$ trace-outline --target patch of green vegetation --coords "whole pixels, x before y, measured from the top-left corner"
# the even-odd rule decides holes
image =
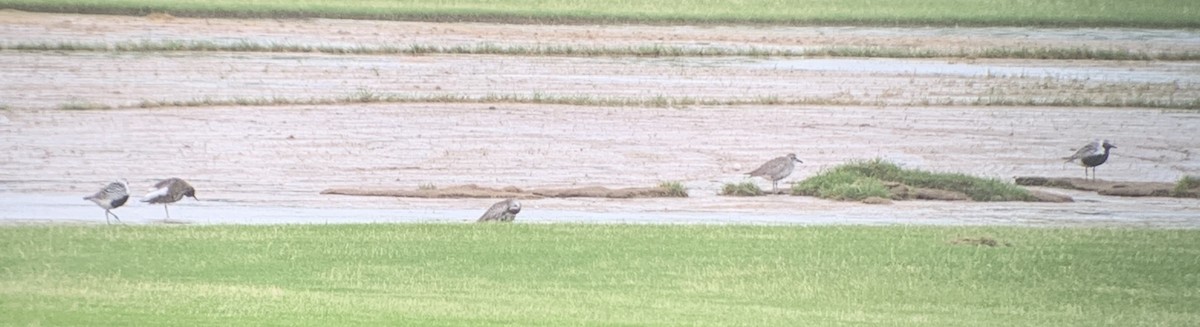
[[[835,169],[808,178],[801,182],[793,185],[791,192],[795,195],[815,196],[822,198],[837,200],[861,200],[870,197],[890,198],[891,194],[878,178],[868,178],[858,173],[844,169],[833,168]]]
[[[720,195],[733,196],[760,196],[765,193],[754,183],[750,181],[745,181],[738,183],[725,183],[720,194]]]
[[[622,46],[554,45],[528,46],[519,45],[513,46],[489,44],[445,46],[416,44],[407,46],[329,45],[312,45],[277,43],[262,43],[246,40],[231,42],[158,40],[108,43],[90,43],[71,41],[0,43],[0,50],[45,51],[107,51],[140,52],[191,51],[313,53],[346,54],[402,54],[415,55],[438,54],[471,54],[545,56],[575,56],[586,57],[609,56],[652,57],[699,57],[722,56],[773,57],[814,57],[899,58],[970,58],[1015,59],[1092,60],[1158,60],[1189,61],[1200,60],[1200,51],[1179,50],[1174,51],[1136,52],[1125,49],[1071,48],[1016,48],[1012,47],[950,50],[934,49],[849,46],[819,47],[807,47],[799,49],[703,47],[684,47],[664,45]]]
[[[1174,197],[1196,198],[1200,198],[1200,177],[1196,176],[1183,176],[1176,184],[1170,195]]]
[[[1200,27],[1194,13],[1200,12],[1200,3],[1188,0],[1148,0],[1142,1],[1104,0],[1025,1],[1018,4],[999,0],[897,0],[893,1],[853,0],[831,1],[811,0],[741,1],[692,1],[685,3],[663,0],[631,1],[609,0],[586,1],[520,0],[501,1],[473,0],[424,1],[420,0],[357,0],[343,1],[303,0],[285,1],[261,0],[0,0],[0,7],[20,10],[77,13],[138,15],[165,13],[176,16],[248,18],[331,18],[422,21],[584,24],[726,24],[941,26],[1056,26],[1191,28]]]
[[[659,187],[668,190],[668,196],[675,197],[688,197],[688,193],[687,189],[683,186],[681,182],[677,181],[668,181],[660,183]]]
[[[111,107],[100,103],[78,100],[73,100],[68,102],[60,103],[58,106],[59,109],[66,110],[89,110],[106,109],[110,109]]]
[[[295,105],[327,105],[357,103],[507,103],[552,104],[580,106],[671,108],[695,106],[782,105],[833,105],[875,106],[879,107],[913,105],[920,106],[943,106],[966,105],[989,106],[1093,106],[1180,109],[1200,109],[1200,99],[1167,101],[1149,100],[1139,101],[1118,97],[1076,102],[1070,99],[1041,99],[1035,100],[998,97],[974,100],[940,99],[921,98],[913,101],[891,102],[881,99],[858,99],[841,93],[824,96],[786,98],[775,95],[765,95],[730,98],[698,98],[687,96],[675,97],[660,95],[645,97],[596,96],[584,95],[558,95],[541,93],[468,95],[449,93],[380,93],[365,88],[345,95],[325,97],[288,97],[282,96],[260,97],[239,97],[225,98],[205,97],[186,100],[143,100],[131,106],[121,106],[117,108],[205,107],[210,106],[272,106]],[[112,108],[99,103],[75,101],[59,106],[74,109]]]
[[[819,105],[879,104],[878,103],[848,100],[840,96],[803,98],[788,100],[781,100],[776,96],[762,96],[742,98],[712,99],[702,99],[685,96],[681,97],[656,96],[644,98],[640,97],[599,97],[584,95],[550,95],[542,93],[524,94],[490,94],[479,96],[452,94],[413,94],[379,93],[365,89],[342,96],[321,98],[314,97],[306,98],[269,97],[257,98],[253,97],[217,98],[207,97],[188,100],[144,100],[133,106],[139,108],[184,107],[247,105],[256,106],[285,105],[323,105],[353,103],[520,103],[618,107],[653,107],[662,108],[698,105],[711,106],[800,104]]]
[[[911,169],[903,169],[892,163],[877,159],[840,165],[809,178],[793,186],[792,191],[793,195],[803,195],[842,200],[861,200],[871,196],[886,197],[893,197],[883,182],[894,182],[913,187],[944,190],[964,193],[975,201],[1031,201],[1036,199],[1025,190],[1018,186],[991,179],[986,179],[955,173],[935,173]]]
[[[562,326],[566,325],[715,326],[877,325],[896,326],[1018,326],[1200,326],[1194,298],[1200,289],[1199,230],[932,227],[829,227],[517,224],[419,224],[216,226],[0,226],[0,315],[8,325],[89,325],[137,326],[158,325],[255,325]],[[997,239],[997,247],[952,244],[958,240]]]

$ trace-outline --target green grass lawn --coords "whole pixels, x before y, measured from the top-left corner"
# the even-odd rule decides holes
[[[434,326],[507,325],[531,326],[596,325],[815,326],[838,325],[981,326],[1198,326],[1200,315],[1200,231],[1172,230],[930,227],[823,227],[453,224],[386,224],[382,225],[277,226],[37,226],[0,228],[0,322],[7,325],[411,325]],[[993,247],[949,244],[954,238],[988,236],[1012,245]]]
[[[619,0],[573,1],[553,0],[452,0],[436,1],[414,0],[352,0],[346,1],[300,0],[288,1],[268,0],[0,0],[0,7],[39,11],[127,14],[165,12],[182,16],[251,17],[311,17],[452,21],[496,21],[507,22],[700,24],[723,23],[894,25],[1117,26],[1164,27],[1200,27],[1200,0],[1059,0],[1053,1],[1031,0],[840,0],[680,1],[658,0],[635,1]]]

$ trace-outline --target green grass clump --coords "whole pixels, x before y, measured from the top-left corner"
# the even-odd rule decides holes
[[[286,1],[266,0],[0,0],[0,7],[21,10],[78,13],[142,15],[153,13],[165,13],[176,16],[248,18],[333,18],[419,21],[586,24],[730,24],[940,26],[1056,26],[1191,28],[1200,27],[1196,14],[1200,9],[1200,2],[1189,0],[1146,0],[1142,1],[1110,0],[1011,1],[991,0],[898,0],[890,1],[856,0],[692,1],[684,3],[665,0],[628,1],[618,0],[578,1],[528,0],[493,1],[485,0],[352,0],[346,1],[302,0]]]
[[[898,48],[870,46],[845,46],[809,47],[795,49],[707,47],[655,45],[632,46],[546,45],[537,46],[484,44],[446,46],[419,44],[405,46],[383,45],[312,45],[242,40],[230,42],[220,42],[197,40],[142,40],[110,43],[106,42],[51,41],[0,43],[0,50],[39,51],[159,52],[180,51],[303,53],[356,54],[388,55],[393,54],[421,55],[436,54],[472,54],[538,56],[568,56],[699,57],[722,56],[779,57],[931,58],[960,58],[1088,60],[1163,60],[1186,61],[1200,60],[1200,51],[1187,50],[1144,52],[1125,49],[1017,47],[966,49],[944,49]]]
[[[660,183],[659,187],[667,190],[668,196],[675,197],[688,197],[687,189],[683,186],[681,182],[677,181],[669,181]]]
[[[809,178],[800,183],[793,185],[792,191],[793,195],[805,195],[837,200],[860,200],[870,197],[890,198],[891,194],[879,179],[873,178],[866,178],[862,175],[848,170],[839,170],[835,170],[820,174]]]
[[[89,110],[106,109],[110,109],[111,107],[100,103],[78,100],[73,100],[68,102],[60,103],[58,106],[59,109],[66,110]]]
[[[1200,198],[1200,177],[1194,176],[1183,176],[1176,184],[1171,193],[1172,197],[1191,197]]]
[[[877,325],[892,326],[1199,326],[1200,312],[1194,308],[1200,288],[1199,230],[932,227],[830,227],[517,224],[371,224],[367,225],[200,226],[8,226],[0,228],[0,314],[5,325],[79,326],[240,325],[326,326],[366,325],[409,326],[798,326]],[[957,245],[958,241],[985,238],[1003,246]]]
[[[991,179],[987,179],[956,173],[935,173],[919,170],[901,168],[895,164],[878,159],[868,161],[854,162],[838,166],[825,172],[809,178],[793,186],[792,193],[796,195],[804,195],[843,200],[860,200],[870,196],[893,197],[882,183],[895,182],[914,187],[944,190],[964,193],[974,201],[1030,201],[1035,199],[1026,190],[1018,186]]]
[[[720,195],[733,196],[760,196],[764,194],[762,190],[755,184],[749,181],[738,183],[725,183],[720,194]]]

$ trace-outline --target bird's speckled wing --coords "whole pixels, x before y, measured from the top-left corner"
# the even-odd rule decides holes
[[[177,181],[181,181],[177,178],[169,178],[161,181],[160,181],[154,185],[154,189],[161,189],[169,187],[169,186]]]
[[[751,176],[761,176],[770,174],[773,172],[778,170],[787,163],[790,159],[786,157],[779,157],[771,160],[765,163],[756,169],[747,174]]]
[[[114,199],[128,196],[128,190],[125,184],[118,182],[112,182],[105,187],[101,192],[105,194],[105,198]]]
[[[126,185],[120,182],[112,182],[105,187],[94,194],[84,198],[92,201],[92,199],[101,200],[117,199],[128,196],[128,191]]]
[[[504,214],[507,210],[509,206],[508,200],[502,201],[492,205],[477,221],[481,222],[484,221],[501,220]]]
[[[1095,155],[1100,153],[1100,142],[1093,142],[1084,146],[1079,149],[1072,155],[1068,157],[1064,157],[1063,159],[1070,161],[1088,156]]]

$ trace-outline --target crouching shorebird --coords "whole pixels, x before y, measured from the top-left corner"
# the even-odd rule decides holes
[[[497,221],[502,222],[510,222],[514,220],[516,215],[521,211],[521,205],[516,199],[509,199],[495,203],[476,221],[480,222]]]
[[[185,181],[179,178],[169,178],[156,183],[153,190],[140,201],[155,204],[162,203],[168,220],[170,218],[167,204],[176,202],[180,200],[185,196],[198,200],[195,196],[195,189]]]
[[[129,198],[128,185],[124,179],[112,182],[94,194],[83,198],[92,201],[105,210],[106,219],[106,223],[110,223],[110,216],[120,222],[119,217],[110,211],[125,204]]]
[[[1077,150],[1072,156],[1062,158],[1069,162],[1077,160],[1080,165],[1084,167],[1085,171],[1085,180],[1088,176],[1088,168],[1092,169],[1091,179],[1095,181],[1095,167],[1100,165],[1106,162],[1109,156],[1111,148],[1118,148],[1107,140],[1096,140]]]
[[[762,177],[772,182],[773,186],[772,191],[777,193],[777,182],[790,175],[794,168],[794,162],[804,163],[798,159],[794,153],[790,153],[785,156],[775,158],[763,164],[760,167],[746,174],[752,177]]]

